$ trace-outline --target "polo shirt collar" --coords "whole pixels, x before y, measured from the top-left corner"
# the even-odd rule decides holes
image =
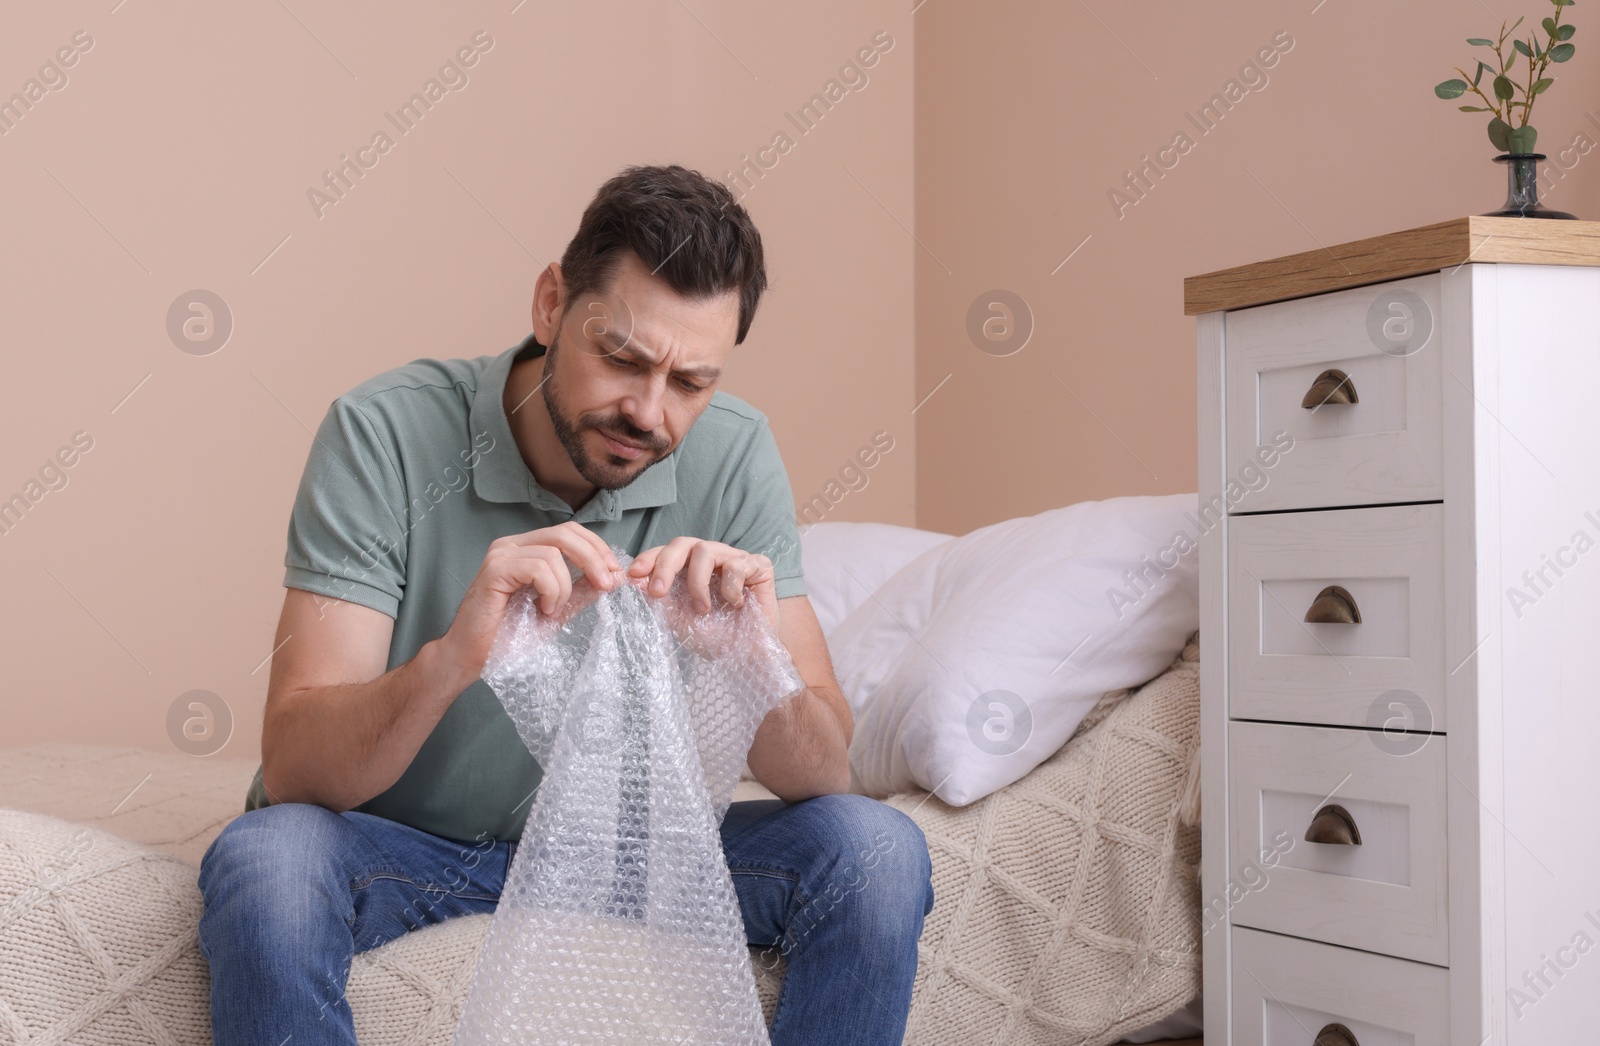
[[[469,414],[471,440],[484,431],[493,436],[493,450],[481,455],[472,475],[476,495],[490,502],[524,503],[570,517],[577,522],[618,520],[624,510],[657,506],[676,501],[676,478],[677,450],[652,465],[627,485],[617,490],[600,490],[574,513],[570,505],[538,483],[518,451],[504,407],[504,390],[512,364],[520,357],[537,355],[542,347],[531,333],[524,341],[491,360],[480,378]]]

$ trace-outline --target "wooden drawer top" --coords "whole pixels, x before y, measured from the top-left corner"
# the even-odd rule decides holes
[[[1236,309],[1410,276],[1456,266],[1466,261],[1600,266],[1600,222],[1470,216],[1190,277],[1184,280],[1185,315]]]

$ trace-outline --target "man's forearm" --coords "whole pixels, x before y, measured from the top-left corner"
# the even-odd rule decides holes
[[[766,787],[785,802],[797,802],[823,794],[844,793],[850,791],[849,739],[837,709],[845,703],[842,694],[831,695],[831,700],[809,685],[804,691],[769,714],[758,729],[748,759],[751,772]]]
[[[472,680],[443,658],[438,640],[423,645],[413,659],[368,682],[311,688],[277,695],[269,703],[263,727],[262,754],[264,788],[271,802],[307,802],[343,812],[381,793],[399,779],[446,710]]]

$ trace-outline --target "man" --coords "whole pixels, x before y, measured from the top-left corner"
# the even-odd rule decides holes
[[[678,166],[628,168],[601,187],[562,258],[537,277],[530,339],[494,358],[417,360],[368,380],[334,401],[317,432],[289,522],[285,586],[263,724],[262,761],[241,814],[217,838],[202,859],[200,946],[211,967],[213,1040],[220,1046],[356,1043],[344,990],[353,956],[426,924],[494,908],[542,773],[480,674],[512,593],[531,585],[541,613],[555,613],[571,594],[575,569],[603,590],[612,584],[613,544],[634,556],[630,580],[659,596],[679,573],[703,611],[714,586],[729,601],[757,600],[808,687],[762,722],[747,757],[752,773],[780,799],[732,805],[721,838],[751,944],[781,946],[788,966],[771,1036],[775,1045],[902,1042],[923,919],[933,905],[930,861],[921,831],[903,813],[848,791],[851,720],[804,586],[791,490],[765,415],[715,386],[734,346],[743,342],[766,282],[760,234],[725,187]]]

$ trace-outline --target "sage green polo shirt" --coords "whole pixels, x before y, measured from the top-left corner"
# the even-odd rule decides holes
[[[676,449],[621,489],[598,491],[576,511],[537,483],[513,440],[502,397],[512,361],[544,353],[533,337],[499,355],[466,359],[419,359],[377,375],[333,401],[316,433],[288,523],[285,585],[373,608],[395,618],[387,670],[411,660],[423,644],[446,633],[493,539],[575,520],[631,556],[685,534],[768,555],[774,564],[778,599],[805,594],[793,498],[783,462],[764,413],[719,389]],[[355,809],[458,840],[519,839],[542,773],[493,691],[479,678],[452,703],[396,784]],[[246,799],[246,811],[268,805],[259,766]]]

